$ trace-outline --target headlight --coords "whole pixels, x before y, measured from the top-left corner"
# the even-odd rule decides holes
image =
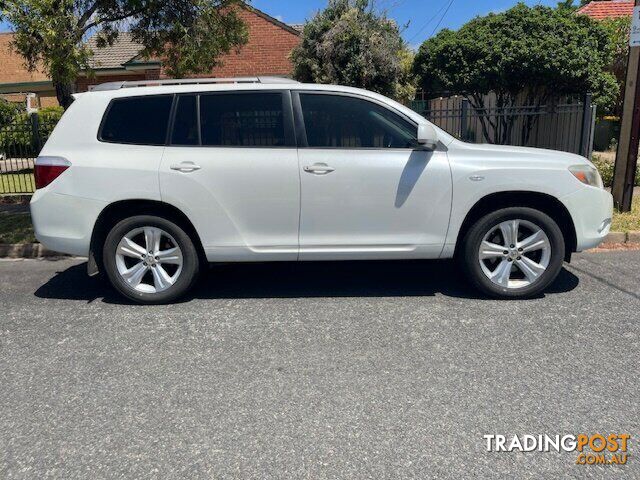
[[[575,165],[570,167],[569,166],[569,171],[581,182],[587,185],[599,188],[604,188],[603,182],[601,177],[597,169],[589,165]]]

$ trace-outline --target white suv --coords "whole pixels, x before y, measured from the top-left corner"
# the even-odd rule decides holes
[[[36,162],[37,189],[30,204],[37,237],[49,249],[89,258],[89,274],[103,271],[120,293],[140,303],[167,303],[184,294],[193,284],[206,262],[232,262],[458,258],[473,284],[488,295],[505,298],[531,297],[543,291],[555,278],[572,253],[597,246],[609,232],[613,202],[594,166],[583,157],[555,151],[463,143],[428,122],[414,111],[379,94],[341,86],[302,84],[278,78],[235,79],[105,84],[88,93],[79,94],[53,132]]]

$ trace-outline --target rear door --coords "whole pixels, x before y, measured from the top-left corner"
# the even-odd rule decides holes
[[[220,92],[182,95],[177,96],[174,110],[171,135],[163,157],[160,173],[161,192],[163,200],[180,208],[190,217],[201,237],[208,259],[214,261],[296,260],[298,251],[299,199],[300,194],[297,152],[293,130],[290,92],[281,91]]]
[[[451,177],[446,150],[426,151],[417,146],[417,125],[400,113],[368,97],[340,93],[299,91],[294,93],[296,124],[303,132],[299,153],[301,184],[300,260],[382,258],[437,258],[442,251],[448,226],[451,202]]]

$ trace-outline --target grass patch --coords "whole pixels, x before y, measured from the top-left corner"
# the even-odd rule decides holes
[[[31,193],[35,191],[35,181],[32,173],[7,173],[3,174],[0,174],[0,194],[25,193]]]
[[[614,210],[614,212],[611,231],[620,232],[640,231],[640,198],[634,196],[631,212],[621,213]]]
[[[27,213],[15,213],[17,214],[0,213],[0,243],[7,244],[28,243],[32,243],[36,242],[30,215]]]

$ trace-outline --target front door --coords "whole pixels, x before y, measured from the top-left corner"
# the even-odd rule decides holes
[[[401,114],[371,99],[345,94],[301,91],[293,94],[299,126],[305,124],[299,154],[301,185],[300,260],[387,258],[437,258],[441,253],[447,232],[451,202],[451,177],[446,151],[426,151],[419,149],[416,141],[417,126]]]
[[[300,185],[297,154],[293,132],[290,95],[287,91],[230,92],[179,95],[176,100],[173,126],[169,143],[165,150],[160,171],[161,199],[179,208],[190,218],[199,233],[208,259],[214,261],[297,260],[298,240]]]

